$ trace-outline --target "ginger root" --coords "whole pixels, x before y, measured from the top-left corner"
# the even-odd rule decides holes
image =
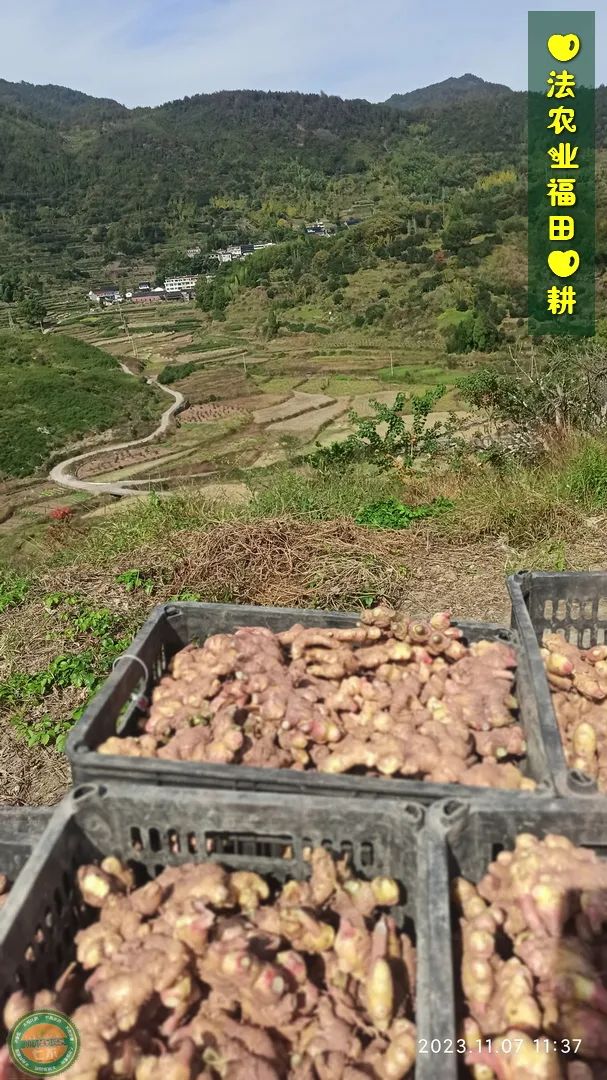
[[[453,883],[453,900],[460,914],[461,981],[465,1010],[463,1031],[468,1049],[466,1061],[475,1080],[524,1080],[528,1077],[540,1080],[607,1075],[607,988],[604,981],[607,917],[607,866],[592,850],[577,847],[565,837],[549,834],[543,840],[529,833],[520,833],[512,851],[501,851],[477,886],[461,877]],[[559,1054],[558,1045],[570,1046],[572,1052]]]
[[[542,654],[566,760],[569,767],[580,771],[596,781],[599,791],[607,793],[607,647],[603,645],[584,650],[568,642],[560,634],[549,634],[543,643]]]
[[[106,739],[99,752],[197,762],[317,771],[336,775],[355,772],[373,776],[411,778],[439,783],[531,790],[536,784],[520,769],[526,754],[525,734],[518,723],[514,690],[516,657],[513,647],[501,641],[478,641],[467,646],[447,611],[426,620],[412,619],[384,606],[364,613],[360,625],[346,628],[294,626],[278,635],[262,627],[243,627],[230,634],[211,635],[200,647],[190,645],[179,652],[153,692],[149,712],[141,721],[139,734]],[[555,664],[560,673],[571,662]]]
[[[229,870],[214,862],[166,867],[158,877],[138,887],[130,869],[113,856],[77,870],[80,893],[95,919],[76,934],[77,958],[51,988],[40,990],[34,998],[18,990],[6,1003],[3,1020],[9,1028],[31,1008],[57,1007],[71,1014],[81,1033],[82,1053],[66,1073],[68,1080],[157,1080],[282,1080],[288,1076],[309,1080],[355,1080],[357,1071],[367,1080],[404,1080],[412,1075],[415,1059],[415,949],[409,937],[397,927],[397,913],[386,913],[401,901],[401,884],[386,876],[359,880],[345,857],[337,863],[325,849],[306,850],[309,877],[279,885],[251,870]]]

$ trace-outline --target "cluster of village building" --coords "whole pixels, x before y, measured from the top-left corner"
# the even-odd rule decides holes
[[[111,284],[92,289],[88,294],[89,301],[102,305],[121,303],[126,301],[138,304],[150,304],[162,301],[173,301],[193,299],[200,274],[183,274],[167,278],[162,286],[153,287],[147,282],[140,282],[136,288],[122,292],[118,286]],[[243,243],[231,245],[211,253],[211,257],[222,264],[240,260],[259,250],[274,246],[272,241],[256,243]],[[330,236],[334,230],[322,221],[317,221],[305,226],[306,233],[312,235]],[[186,250],[185,255],[192,260],[203,253],[200,245]],[[358,223],[360,218],[348,218],[344,224],[348,226]],[[212,275],[206,275],[207,279]]]
[[[106,284],[93,289],[88,294],[89,301],[103,306],[116,303],[131,302],[137,304],[150,304],[165,301],[179,301],[193,299],[199,275],[183,275],[167,279],[163,286],[154,287],[148,282],[140,282],[136,288],[123,291],[115,284]]]
[[[162,286],[153,287],[149,282],[140,282],[136,288],[122,292],[117,285],[109,284],[92,289],[88,294],[89,301],[102,305],[127,302],[138,304],[150,304],[162,301],[175,301],[193,299],[200,274],[182,274],[167,278]],[[262,243],[247,243],[232,245],[225,249],[219,249],[210,255],[221,263],[236,261],[246,257],[253,252],[273,245],[270,241]],[[187,249],[186,254],[190,259],[201,254],[201,247]],[[206,275],[207,279],[213,275]]]

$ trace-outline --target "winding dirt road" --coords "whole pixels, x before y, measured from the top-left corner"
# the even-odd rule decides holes
[[[118,483],[85,481],[73,476],[70,470],[72,466],[88,458],[112,451],[127,449],[152,442],[167,431],[172,418],[185,402],[184,395],[160,383],[155,378],[147,378],[146,383],[157,387],[173,398],[173,402],[162,415],[158,427],[149,435],[142,438],[100,448],[69,458],[55,465],[48,476],[51,481],[64,487],[94,494],[109,494],[116,497],[141,495],[143,491]],[[124,363],[119,362],[123,371],[130,375],[135,375]]]

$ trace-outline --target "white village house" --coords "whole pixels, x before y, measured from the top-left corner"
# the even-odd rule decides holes
[[[165,292],[173,292],[195,290],[198,279],[198,275],[183,275],[169,278],[164,281],[164,288]]]
[[[113,303],[122,299],[122,296],[118,287],[114,285],[105,285],[89,291],[88,297],[92,302],[100,304],[105,303]]]

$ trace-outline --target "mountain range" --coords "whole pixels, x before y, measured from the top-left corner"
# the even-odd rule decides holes
[[[54,282],[90,282],[115,261],[152,262],[196,242],[205,250],[244,239],[285,238],[308,219],[322,218],[337,222],[350,213],[358,215],[448,200],[451,192],[473,186],[480,174],[504,167],[525,171],[526,95],[468,74],[375,104],[320,94],[235,90],[192,96],[156,107],[130,109],[110,99],[99,99],[64,87],[0,81],[0,274],[18,266]],[[597,94],[599,140],[603,145],[607,121],[606,94],[601,88]]]

